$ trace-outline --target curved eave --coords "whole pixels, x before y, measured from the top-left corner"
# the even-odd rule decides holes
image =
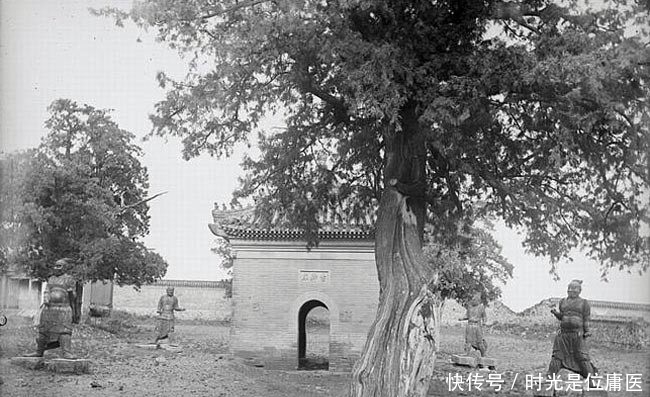
[[[305,240],[303,231],[299,229],[254,229],[234,227],[222,227],[216,224],[209,224],[209,228],[214,235],[228,239],[236,239],[254,241],[298,241]],[[318,232],[318,240],[374,240],[374,231],[347,230],[322,230]]]
[[[208,226],[211,232],[216,236],[228,239],[230,238],[226,232],[226,231],[221,228],[220,225],[216,224],[208,224]]]

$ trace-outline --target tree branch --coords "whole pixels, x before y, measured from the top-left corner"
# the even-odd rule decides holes
[[[257,5],[263,3],[271,1],[269,0],[248,0],[234,5],[228,8],[208,14],[201,16],[200,15],[200,19],[205,20],[218,16],[239,10],[240,9]]]
[[[130,209],[145,203],[169,192],[165,191],[154,195],[150,197],[139,201],[133,204],[132,204],[122,207],[119,213],[120,215]]]
[[[343,100],[334,96],[323,90],[319,87],[315,86],[310,79],[305,86],[306,92],[310,93],[320,99],[324,102],[332,107],[334,117],[337,122],[345,122],[349,120],[349,118]]]
[[[511,20],[523,27],[540,35],[540,31],[535,27],[529,24],[525,21],[524,16],[535,16],[539,17],[541,13],[540,11],[536,11],[529,9],[522,4],[515,2],[502,2],[495,5],[493,9],[492,15],[495,19],[502,20]],[[506,27],[511,30],[511,29],[506,23]]]

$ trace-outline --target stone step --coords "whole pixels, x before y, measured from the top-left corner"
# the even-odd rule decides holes
[[[71,360],[67,359],[57,358],[47,360],[42,357],[14,357],[10,359],[10,363],[32,370],[36,370],[45,369],[52,372],[63,373],[81,374],[90,372],[90,360],[84,359],[75,359]]]
[[[54,372],[61,373],[66,373],[79,374],[90,373],[90,360],[84,359],[53,359],[45,363],[47,370]]]
[[[179,352],[182,350],[180,346],[176,345],[165,344],[161,344],[160,347],[162,349],[173,352]]]
[[[478,361],[476,357],[469,356],[453,355],[451,357],[453,363],[457,365],[467,366],[471,367],[475,367],[478,365]]]
[[[154,350],[158,349],[162,349],[167,351],[178,352],[182,350],[181,346],[167,344],[161,343],[163,344],[135,344],[136,347],[141,348]]]
[[[493,358],[483,357],[479,357],[478,360],[478,365],[480,366],[487,367],[491,369],[495,368],[497,364],[497,360]]]
[[[34,370],[40,369],[44,368],[44,359],[41,357],[14,357],[10,359],[10,363],[27,369]]]
[[[154,350],[159,348],[159,345],[155,344],[135,344],[135,346],[139,348],[150,349]]]

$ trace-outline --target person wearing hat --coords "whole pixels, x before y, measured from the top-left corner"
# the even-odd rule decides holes
[[[24,357],[42,357],[46,350],[60,347],[62,352],[62,359],[75,359],[72,350],[71,339],[73,327],[73,316],[72,306],[75,296],[75,279],[67,273],[71,264],[68,258],[57,260],[52,268],[52,275],[48,278],[37,324],[38,335],[36,339],[37,348],[35,352]]]
[[[554,340],[552,356],[549,366],[549,374],[557,374],[563,368],[579,374],[585,378],[598,372],[590,358],[586,338],[590,337],[590,306],[588,301],[580,297],[582,280],[573,280],[568,284],[567,297],[560,300],[558,310],[554,308],[550,311],[560,322],[560,328]]]

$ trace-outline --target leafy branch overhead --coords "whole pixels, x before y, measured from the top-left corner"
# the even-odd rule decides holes
[[[130,18],[141,26],[155,29],[158,38],[192,59],[192,67],[183,81],[174,81],[162,73],[158,80],[167,90],[167,98],[156,105],[153,135],[182,137],[187,158],[206,152],[218,156],[230,154],[235,143],[247,141],[265,116],[278,112],[286,116],[287,128],[281,132],[261,131],[261,158],[245,160],[248,173],[238,194],[246,196],[262,193],[267,204],[289,209],[301,226],[314,227],[313,208],[351,196],[356,198],[355,212],[376,204],[384,186],[385,156],[392,141],[413,125],[424,135],[418,154],[426,169],[426,197],[431,217],[440,228],[456,224],[460,216],[496,216],[527,231],[525,245],[534,254],[547,254],[554,262],[576,247],[583,247],[607,269],[615,266],[647,268],[649,245],[642,229],[648,222],[648,39],[646,6],[611,0],[601,8],[589,8],[577,2],[529,1],[512,2],[494,1],[279,1],[167,2],[139,1],[129,13],[117,10],[100,10],[95,13],[115,16],[118,22]]]
[[[107,9],[95,13],[114,16],[118,24],[129,18],[141,27],[155,30],[157,38],[191,59],[190,71],[180,82],[159,73],[158,80],[168,93],[156,106],[152,135],[181,137],[187,159],[205,152],[216,156],[229,155],[236,143],[249,142],[259,132],[260,157],[243,162],[247,173],[235,198],[253,196],[266,214],[285,212],[293,224],[315,233],[318,210],[350,202],[351,217],[366,215],[369,209],[377,208],[375,255],[380,291],[379,305],[362,354],[352,371],[351,396],[425,396],[433,370],[439,321],[434,311],[446,286],[440,276],[445,264],[471,266],[471,258],[498,253],[497,247],[478,249],[476,245],[490,241],[477,235],[476,223],[497,218],[526,232],[524,244],[532,253],[549,256],[554,263],[579,246],[600,262],[604,272],[613,267],[645,270],[650,264],[648,183],[650,46],[647,2],[610,1],[591,7],[579,0],[451,0],[421,1],[393,0],[155,1],[138,1],[129,12]],[[431,225],[431,239],[449,259],[441,262],[421,249],[426,224]],[[285,117],[285,130],[260,132],[261,121],[273,113]],[[508,266],[495,256],[482,260],[502,277],[508,278]]]

